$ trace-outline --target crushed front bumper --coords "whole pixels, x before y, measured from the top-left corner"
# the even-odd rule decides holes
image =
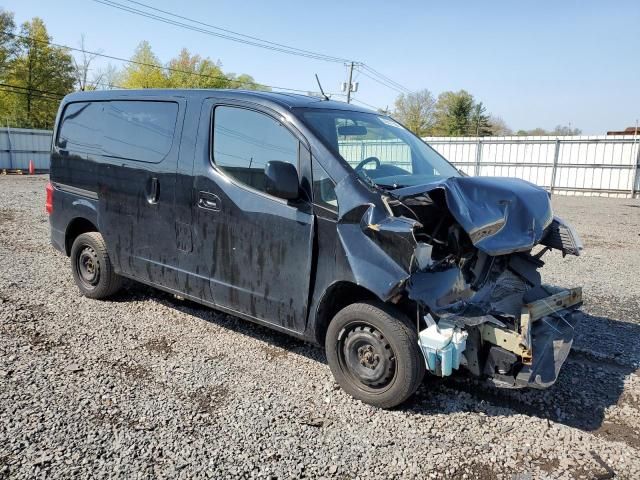
[[[544,317],[538,322],[532,326],[532,340],[533,360],[531,365],[524,365],[515,378],[515,387],[523,387],[546,388],[551,386],[556,380],[563,364],[568,356],[572,346],[575,328],[583,313],[577,310],[573,311],[565,310],[556,315]]]
[[[546,388],[554,384],[561,368],[567,357],[572,346],[575,329],[583,314],[578,309],[582,302],[582,291],[580,287],[568,290],[562,290],[554,294],[523,306],[517,331],[506,329],[487,323],[479,326],[481,342],[489,348],[482,373],[498,386],[510,388],[532,387],[537,388]]]

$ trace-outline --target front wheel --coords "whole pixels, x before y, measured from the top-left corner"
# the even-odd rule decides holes
[[[335,379],[347,393],[364,402],[382,408],[389,408],[399,405],[411,396],[419,386],[425,374],[424,359],[419,348],[416,327],[400,312],[385,304],[379,302],[351,304],[340,311],[329,324],[325,344],[328,362]]]
[[[122,278],[116,274],[109,258],[104,240],[101,234],[97,232],[88,232],[78,236],[73,243],[70,257],[73,276],[78,288],[84,296],[95,299],[101,299],[111,296],[121,288]]]

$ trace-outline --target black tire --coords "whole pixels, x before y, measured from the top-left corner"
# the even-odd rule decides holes
[[[378,302],[353,303],[338,312],[329,325],[325,342],[326,353],[329,365],[336,380],[345,391],[355,398],[377,407],[384,408],[394,407],[404,402],[414,393],[422,381],[425,373],[425,361],[418,344],[417,329],[405,315],[388,305]]]
[[[81,293],[88,298],[97,299],[104,299],[114,294],[121,288],[122,278],[114,272],[113,266],[109,258],[104,240],[101,234],[97,232],[90,232],[79,235],[73,243],[70,256],[73,277]]]

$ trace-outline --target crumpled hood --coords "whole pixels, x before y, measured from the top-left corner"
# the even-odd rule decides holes
[[[437,182],[393,190],[389,194],[401,200],[442,189],[447,205],[452,215],[469,236],[475,247],[488,254],[494,256],[529,250],[542,239],[545,228],[554,220],[549,195],[544,189],[523,180],[500,177],[453,177]]]
[[[468,234],[476,248],[493,257],[530,249],[542,238],[545,228],[553,219],[548,193],[542,189],[522,180],[502,178],[452,177],[427,184],[397,189],[385,194],[400,200],[427,195],[436,191],[441,191],[452,216]],[[337,228],[338,236],[356,283],[367,288],[383,300],[387,300],[397,293],[413,273],[412,265],[416,241],[414,236],[417,220],[394,216],[386,205],[380,193],[366,186],[354,172],[336,185],[336,192],[339,207]]]

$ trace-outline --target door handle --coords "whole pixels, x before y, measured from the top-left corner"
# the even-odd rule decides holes
[[[151,177],[149,181],[147,192],[147,199],[148,203],[153,204],[158,203],[160,192],[159,180],[155,177]]]
[[[201,191],[198,195],[198,199],[197,203],[199,208],[215,211],[220,211],[220,200],[218,196],[209,192],[205,192]]]

